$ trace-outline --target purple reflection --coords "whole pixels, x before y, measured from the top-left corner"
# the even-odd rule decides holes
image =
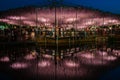
[[[104,65],[108,63],[108,62],[99,58],[97,59],[98,58],[89,60],[86,59],[82,59],[82,63],[90,65]]]
[[[117,56],[120,56],[120,50],[113,50],[113,54]]]
[[[65,65],[69,67],[78,67],[79,65],[79,64],[73,61],[65,61]]]
[[[112,61],[117,59],[117,57],[113,56],[106,56],[102,58],[105,60]]]
[[[41,56],[43,56],[43,57],[51,59],[53,57],[51,55],[45,54]]]
[[[98,54],[102,56],[107,56],[109,54],[107,52],[103,51],[98,51]]]
[[[2,62],[9,62],[10,60],[8,56],[4,56],[6,57],[2,57],[0,60]]]
[[[106,57],[106,55],[102,56],[100,55],[96,55],[92,53],[88,52],[81,52],[77,54],[76,57],[78,57],[79,60],[80,58],[80,62],[81,60],[83,64],[94,65],[104,65],[108,63],[109,62],[102,58]],[[103,53],[103,54],[107,54],[105,53]],[[102,53],[101,53],[101,54],[102,54]]]
[[[96,57],[91,53],[84,53],[86,54],[81,54],[81,58],[82,57],[89,59],[94,58]]]
[[[26,60],[32,60],[36,58],[36,56],[32,54],[29,54],[24,57]]]
[[[13,64],[9,66],[12,67],[14,69],[23,69],[28,67],[28,64],[20,62],[15,62],[17,63],[13,63]]]
[[[40,61],[38,64],[39,67],[46,67],[50,66],[50,62],[48,61]]]

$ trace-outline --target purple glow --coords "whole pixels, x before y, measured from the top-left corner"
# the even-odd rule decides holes
[[[109,54],[107,52],[103,51],[98,51],[98,54],[102,56],[107,56]]]
[[[78,67],[79,65],[79,64],[73,61],[66,61],[65,64],[67,67]]]
[[[14,69],[23,69],[28,67],[29,66],[25,63],[19,62],[15,62],[17,63],[13,63],[13,64],[9,66],[12,67]]]
[[[65,26],[68,25],[72,25],[73,28],[73,26],[76,22],[77,24],[77,28],[79,29],[89,27],[93,25],[98,26],[107,25],[111,25],[120,24],[120,20],[115,18],[114,16],[107,16],[105,17],[101,15],[98,12],[96,15],[96,12],[90,12],[86,13],[83,9],[81,12],[81,8],[79,11],[78,9],[77,18],[76,17],[76,10],[74,9],[69,8],[67,9],[62,8],[62,12],[57,11],[56,14],[57,12],[57,23],[64,23],[59,25],[62,27],[70,27],[72,26]],[[54,26],[53,24],[55,21],[55,16],[54,9],[52,10],[48,8],[49,9],[42,9],[38,10],[40,9],[37,10],[38,14],[37,13],[38,18],[36,19],[36,14],[35,12],[31,10],[31,12],[33,12],[32,14],[28,12],[24,13],[20,13],[18,14],[22,16],[18,16],[17,14],[11,15],[6,17],[7,16],[3,16],[6,18],[3,19],[7,19],[7,23],[20,25],[36,26],[36,20],[38,20],[37,23],[37,24],[39,27],[42,23],[42,25],[51,26],[53,27]],[[6,20],[0,19],[0,21],[5,22],[6,22]],[[20,23],[20,18],[21,20],[21,25]],[[59,8],[58,9],[59,11]],[[94,16],[95,15],[97,16]]]
[[[120,56],[120,50],[113,50],[113,54],[117,56]]]
[[[20,16],[22,17],[18,16],[10,16],[6,18],[10,19],[17,20],[19,20],[21,19],[22,20],[27,18]]]
[[[10,60],[8,56],[6,56],[1,58],[0,57],[0,61],[3,62],[9,62]]]
[[[76,18],[68,18],[67,17],[66,22],[72,22],[76,21]]]
[[[106,56],[102,58],[105,60],[112,61],[118,59],[116,57],[112,56]]]
[[[107,61],[103,60],[101,59],[103,58],[97,58],[99,59],[95,58],[97,59],[85,60],[87,59],[82,59],[82,61],[84,64],[95,65],[104,65],[108,63]]]
[[[50,58],[49,59],[53,58],[53,56],[46,54],[41,55],[46,58]]]
[[[81,54],[81,57],[83,57],[88,59],[95,58],[93,54],[91,53],[84,53],[86,54]]]
[[[83,52],[85,51],[78,53],[77,52],[76,58],[77,56],[80,60],[81,58],[81,60],[83,64],[94,65],[104,65],[108,63],[106,60],[103,60],[104,56],[105,58],[106,56],[97,55],[95,56],[94,54],[87,52]],[[109,60],[108,59],[108,61],[109,61]]]
[[[24,57],[26,60],[31,60],[36,59],[36,56],[33,54],[29,54]]]
[[[38,64],[39,67],[46,67],[50,66],[50,62],[48,61],[40,61]]]
[[[9,20],[7,19],[0,19],[1,22],[9,22]]]

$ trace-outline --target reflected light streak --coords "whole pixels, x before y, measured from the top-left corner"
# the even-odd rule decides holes
[[[104,58],[101,56],[100,55],[96,56],[94,54],[86,52],[87,53],[82,52],[84,53],[78,53],[76,57],[77,57],[81,60],[83,64],[92,65],[102,65],[107,64],[107,61],[102,59]]]
[[[12,63],[14,64],[10,65],[11,68],[16,69],[23,69],[28,67],[28,64],[19,62],[15,62],[17,63]]]
[[[116,20],[108,20],[108,22],[114,23],[118,21]]]
[[[105,60],[112,61],[117,59],[117,57],[111,56],[106,56],[102,58]]]
[[[32,21],[23,21],[23,23],[31,26],[34,26],[36,24]]]
[[[107,52],[103,51],[98,51],[98,54],[102,56],[107,56],[109,54]]]
[[[0,60],[2,62],[9,62],[10,60],[8,56],[4,56],[6,57],[2,57]]]
[[[26,19],[25,17],[21,16],[22,17],[16,16],[10,16],[7,18],[15,20]]]
[[[36,59],[36,56],[32,55],[33,54],[29,54],[24,57],[26,60],[31,60]]]
[[[39,67],[46,67],[50,66],[50,62],[48,61],[40,61],[38,64]]]
[[[89,59],[95,58],[95,56],[91,53],[84,53],[86,54],[81,54],[81,58],[82,57]]]
[[[0,21],[4,22],[8,22],[10,20],[6,19],[0,19]]]
[[[120,56],[120,50],[113,50],[113,54],[117,56]]]
[[[43,54],[42,56],[46,58],[52,58],[52,56],[47,54]]]
[[[37,21],[45,22],[50,21],[48,19],[42,17],[37,19],[39,20]]]
[[[66,19],[66,22],[71,22],[76,21],[76,18],[70,18]]]
[[[89,60],[85,59],[82,59],[82,63],[90,65],[103,65],[107,64],[107,61],[100,59],[96,59],[98,58]]]
[[[65,64],[67,67],[78,67],[79,65],[79,64],[73,61],[66,61]]]

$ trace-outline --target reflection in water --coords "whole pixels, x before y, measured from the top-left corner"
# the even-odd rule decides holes
[[[46,67],[50,66],[50,62],[48,61],[44,61],[46,60],[38,62],[38,66],[41,67]]]
[[[105,60],[112,61],[117,59],[117,57],[113,56],[105,56],[103,59]]]
[[[102,59],[104,58],[101,56],[99,56],[89,52],[90,53],[86,52],[83,52],[85,53],[78,53],[76,57],[79,59],[80,59],[80,60],[82,64],[91,65],[102,65],[107,64],[107,61]]]
[[[69,61],[65,61],[65,65],[69,67],[78,67],[79,65],[79,63],[74,62],[70,60]]]
[[[57,51],[54,49],[39,47],[27,47],[21,48],[23,47],[9,49],[5,49],[0,52],[4,53],[6,54],[0,54],[0,63],[9,62],[11,62],[8,64],[10,69],[21,70],[19,69],[26,70],[29,75],[32,76],[34,73],[34,75],[38,75],[40,77],[47,76],[51,76],[50,78],[52,79],[50,80],[58,80],[55,78],[55,79],[51,78],[52,77],[62,78],[61,77],[65,78],[78,77],[82,77],[93,74],[95,69],[96,69],[96,66],[109,66],[111,62],[115,61],[116,60],[120,57],[120,50],[107,48],[99,47],[100,48],[88,46],[81,45],[83,46],[77,47],[73,47],[65,49],[64,48],[60,49]],[[90,70],[88,66],[92,66],[92,68]],[[7,51],[4,51],[5,50]]]
[[[17,62],[10,65],[10,67],[12,67],[14,69],[23,69],[28,67],[28,64],[23,62]]]
[[[24,58],[27,60],[32,60],[36,58],[36,56],[31,54],[27,54]]]
[[[46,54],[42,54],[43,57],[46,58],[50,59],[54,57],[51,55]]]
[[[80,54],[80,56],[86,58],[87,59],[91,59],[96,57],[91,53],[86,53],[88,52],[84,53],[86,52],[83,53],[78,53],[78,56]]]
[[[10,60],[8,56],[6,56],[1,58],[0,57],[0,61],[3,62],[9,62]]]
[[[102,56],[107,56],[107,52],[103,51],[98,51],[98,54]]]
[[[113,54],[117,56],[120,56],[120,50],[113,50]]]

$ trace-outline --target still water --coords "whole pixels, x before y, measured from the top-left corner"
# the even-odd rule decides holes
[[[0,74],[1,78],[0,79],[9,80],[52,80],[81,80],[100,79],[104,74],[110,70],[111,70],[120,65],[119,60],[120,55],[120,51],[119,46],[104,44],[94,44],[90,43],[92,44],[81,44],[76,46],[60,47],[52,47],[30,46],[23,46],[19,47],[13,46],[2,47],[0,50]]]

